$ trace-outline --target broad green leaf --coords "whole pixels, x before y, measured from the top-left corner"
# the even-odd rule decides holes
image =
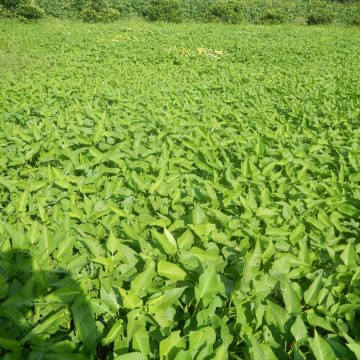
[[[21,213],[25,212],[28,201],[29,195],[28,191],[24,191],[19,198],[18,208],[18,212]]]
[[[146,355],[150,355],[151,352],[150,347],[149,335],[146,330],[145,328],[139,328],[133,336],[132,343],[134,351],[135,350],[141,352],[141,353]]]
[[[192,220],[193,224],[197,225],[203,223],[207,221],[207,217],[205,213],[201,207],[197,206],[196,206],[192,212]]]
[[[139,352],[132,352],[114,357],[114,360],[146,360],[148,359],[146,355]]]
[[[353,342],[355,343],[349,343],[345,345],[355,354],[357,360],[360,360],[360,344]]]
[[[352,242],[348,242],[345,248],[341,254],[340,257],[341,259],[347,267],[351,268],[355,268],[357,265],[357,256],[356,251]]]
[[[294,289],[292,284],[288,281],[287,282],[283,289],[283,297],[285,305],[285,308],[289,314],[299,314],[302,312],[302,308],[299,297],[295,290]]]
[[[143,306],[143,302],[139,296],[135,293],[132,291],[127,291],[123,289],[120,289],[120,293],[123,301],[123,306],[128,309],[132,309],[141,307]]]
[[[266,320],[269,325],[274,325],[280,332],[284,333],[285,331],[285,325],[290,318],[289,314],[288,314],[284,308],[277,304],[268,300],[267,302],[266,311]]]
[[[355,207],[350,204],[346,203],[342,203],[337,205],[336,209],[341,213],[348,216],[353,217],[357,215],[359,215],[360,211],[359,209]]]
[[[200,275],[198,284],[195,288],[195,297],[198,303],[201,300],[205,301],[206,304],[219,290],[217,275],[214,266],[209,267],[204,269],[204,272]]]
[[[5,338],[0,336],[0,348],[7,350],[9,350],[15,352],[20,352],[22,347],[20,342],[16,340],[10,338],[10,339]]]
[[[265,359],[265,355],[264,351],[257,340],[254,336],[251,336],[250,340],[251,342],[251,348],[253,355],[253,359],[256,360],[261,360]]]
[[[170,231],[165,228],[164,229],[164,234],[166,237],[168,241],[171,245],[172,246],[176,249],[177,248],[177,244],[175,238],[173,236],[170,232]]]
[[[300,315],[298,315],[294,323],[291,328],[291,332],[294,337],[296,341],[296,342],[301,343],[305,340],[306,340],[308,336],[306,327]]]
[[[125,328],[124,325],[124,321],[122,320],[118,320],[111,328],[107,334],[102,340],[102,344],[105,345],[107,345],[114,342],[117,339],[123,334]]]
[[[191,231],[190,230],[186,230],[177,240],[179,249],[183,250],[187,250],[190,249],[194,242],[194,237]]]
[[[255,247],[255,249],[251,252],[247,253],[244,260],[244,268],[242,277],[241,282],[241,287],[244,291],[248,291],[250,288],[250,284],[258,270],[262,253],[259,241],[257,241]]]
[[[172,289],[166,290],[159,296],[151,298],[148,300],[147,305],[153,309],[165,309],[170,306],[181,296],[185,289],[185,287],[180,287],[182,288],[174,288]]]
[[[105,123],[106,113],[104,112],[97,124],[94,134],[93,139],[94,144],[98,144],[104,135],[105,127]]]
[[[304,293],[304,299],[307,304],[311,306],[315,306],[317,304],[318,300],[319,293],[321,289],[322,284],[323,272],[321,271],[310,286]]]
[[[292,231],[291,230],[290,237],[290,241],[294,246],[298,240],[305,232],[305,228],[303,223],[299,223],[296,228]]]
[[[147,288],[151,286],[153,278],[154,278],[155,274],[155,267],[153,262],[152,261],[148,261],[145,266],[145,270],[141,273],[140,273],[132,280],[131,285],[131,289],[133,292],[141,297],[145,295],[147,292]]]
[[[1,299],[5,298],[7,294],[9,289],[9,285],[6,280],[4,276],[1,275],[1,272],[0,275],[0,299]]]
[[[306,358],[304,354],[299,348],[295,348],[294,353],[293,359],[296,360],[305,360]]]
[[[184,280],[186,276],[186,272],[176,265],[166,261],[159,261],[158,264],[158,274],[171,280],[179,281],[180,280]]]
[[[30,229],[27,234],[27,236],[28,240],[31,245],[35,245],[38,241],[39,239],[40,229],[40,225],[37,221],[33,221]]]
[[[76,334],[80,341],[83,343],[84,347],[92,352],[95,352],[96,345],[96,341],[98,336],[97,329],[93,313],[90,307],[88,300],[83,296],[79,296],[77,300],[73,304],[71,307],[72,314],[74,321]]]
[[[257,209],[256,214],[257,216],[262,217],[271,217],[278,216],[278,212],[275,210],[267,208],[261,207]]]
[[[169,241],[168,237],[164,236],[166,235],[161,234],[155,230],[151,230],[152,237],[157,241],[165,252],[167,254],[172,255],[176,252],[177,248],[176,241],[175,243],[171,240]]]
[[[315,309],[311,309],[305,312],[307,321],[310,325],[320,327],[328,331],[332,332],[334,331],[330,321],[327,318],[317,315],[314,310]]]
[[[196,331],[191,331],[188,338],[189,338],[189,351],[193,351],[196,350],[198,351],[204,347],[205,347],[207,355],[206,356],[210,355],[212,353],[213,347],[214,341],[215,343],[216,335],[215,330],[211,327],[205,327],[201,329]]]
[[[114,255],[119,248],[119,241],[113,233],[111,233],[107,241],[106,246],[108,250],[111,254],[112,259],[113,261]]]
[[[247,158],[241,162],[241,172],[242,176],[247,177],[251,176],[251,169],[250,160]]]
[[[38,324],[33,328],[31,330],[21,341],[21,343],[24,343],[43,333],[53,333],[58,329],[60,325],[65,325],[69,318],[69,313],[67,309],[61,309],[47,317],[44,321]],[[76,319],[78,318],[76,315]],[[74,318],[75,321],[75,315]]]
[[[331,347],[327,341],[319,335],[317,331],[315,329],[315,334],[314,338],[310,343],[310,347],[316,359],[317,360],[336,360],[336,357]]]
[[[213,359],[216,360],[227,360],[228,358],[228,351],[226,347],[222,344],[215,350],[215,355]]]
[[[180,330],[173,332],[166,338],[164,339],[160,342],[159,350],[160,348],[160,358],[163,359],[164,357],[166,360],[170,352],[175,352],[181,349],[185,349],[186,345],[186,343],[185,339],[180,336]]]
[[[54,302],[65,303],[74,301],[78,296],[81,292],[80,288],[78,286],[74,285],[69,285],[71,286],[65,286],[58,289],[46,296],[47,301]]]

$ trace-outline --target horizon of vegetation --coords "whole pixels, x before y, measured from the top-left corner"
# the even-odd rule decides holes
[[[264,26],[195,22],[180,24],[126,18],[112,23],[87,24],[81,20],[48,19],[36,22],[0,20],[0,360],[193,360],[287,360],[360,360],[360,28],[351,26],[300,26],[294,23]]]
[[[256,0],[252,1],[244,0],[0,0],[0,18],[11,18],[26,21],[39,19],[45,16],[73,19],[81,19],[86,22],[111,22],[121,19],[139,17],[151,21],[180,22],[185,21],[239,23],[272,24],[291,23],[314,25],[329,24],[333,22],[341,24],[360,25],[360,2],[356,0],[341,1],[311,0]]]

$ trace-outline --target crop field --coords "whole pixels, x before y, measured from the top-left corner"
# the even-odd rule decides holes
[[[0,359],[60,360],[103,359],[132,360],[155,359],[244,359],[267,360],[277,359],[360,360],[360,29],[339,26],[309,27],[291,25],[271,26],[204,24],[151,24],[141,21],[124,21],[109,25],[90,25],[74,22],[48,20],[34,24],[0,21]]]

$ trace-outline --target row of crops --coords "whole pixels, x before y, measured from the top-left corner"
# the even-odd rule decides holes
[[[119,360],[146,359],[360,359],[360,126],[360,31],[355,28],[330,27],[326,28],[205,25],[173,25],[134,22],[100,25],[53,21],[34,24],[0,22],[0,359],[115,359]]]

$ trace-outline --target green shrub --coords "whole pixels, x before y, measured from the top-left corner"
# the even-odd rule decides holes
[[[358,15],[355,15],[350,19],[349,24],[352,25],[356,26],[360,26],[360,14],[356,14]]]
[[[2,5],[0,5],[0,18],[13,18],[14,16],[14,12],[9,9],[6,7]]]
[[[184,15],[180,0],[150,0],[146,6],[145,11],[145,16],[148,20],[153,21],[164,21],[177,23],[183,20]]]
[[[81,7],[77,9],[75,1],[67,0],[36,0],[37,4],[45,11],[46,15],[48,15],[59,18],[77,18],[79,14]]]
[[[309,25],[320,25],[329,24],[333,21],[334,17],[334,15],[332,11],[328,9],[319,9],[317,10],[312,12],[307,16],[306,23]]]
[[[13,18],[17,18],[27,20],[36,20],[42,18],[45,14],[44,10],[40,7],[37,4],[34,0],[0,0],[0,17]]]
[[[110,7],[117,10],[121,17],[131,17],[137,15],[137,13],[133,7],[132,5],[132,1],[130,0],[109,0],[109,3]]]
[[[13,8],[17,6],[20,2],[20,0],[0,0],[0,5],[6,8]]]
[[[81,11],[81,18],[86,22],[101,22],[101,14],[93,8],[92,7],[87,5]]]
[[[88,0],[85,5],[86,6],[93,8],[95,11],[100,12],[102,11],[109,6],[108,2],[105,0]]]
[[[138,15],[144,17],[146,17],[146,10],[147,0],[129,0],[132,10]]]
[[[182,0],[182,4],[186,18],[190,20],[202,21],[206,21],[207,19],[206,18],[207,12],[209,8],[214,2],[214,0]]]
[[[216,20],[221,21],[229,23],[240,23],[243,19],[241,12],[241,7],[237,1],[229,0],[219,0],[214,3],[209,7],[208,11],[208,15],[207,17],[209,21]]]
[[[118,18],[119,20],[120,15],[119,11],[117,9],[109,7],[102,12],[103,18],[105,22],[112,22],[117,20]]]
[[[284,22],[285,15],[284,14],[284,13],[277,9],[270,8],[270,9],[265,10],[263,14],[261,15],[260,19],[260,23],[269,24],[280,24]]]
[[[36,20],[41,18],[44,17],[45,13],[43,9],[42,9],[38,6],[36,4],[33,0],[23,0],[17,5],[15,9],[17,15],[23,18],[31,20]]]
[[[79,11],[79,13],[84,6],[85,6],[88,1],[86,0],[62,0],[68,2],[71,4],[71,7]],[[49,0],[45,0],[43,1],[47,1]],[[57,0],[53,0],[55,1]]]
[[[92,0],[87,2],[87,3],[83,8],[80,13],[82,18],[85,22],[109,22],[117,20],[120,16],[119,12],[115,8],[111,8],[106,0]]]

